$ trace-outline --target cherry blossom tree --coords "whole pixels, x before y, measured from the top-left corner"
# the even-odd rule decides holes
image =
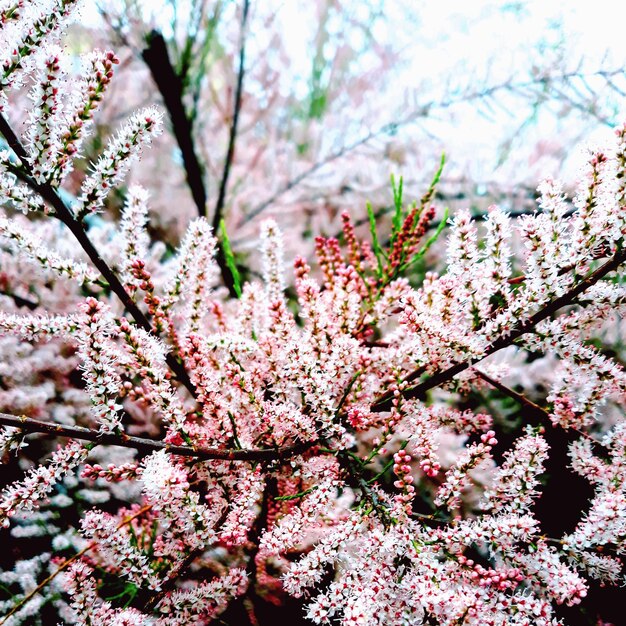
[[[154,107],[142,108],[119,126],[74,195],[65,191],[119,60],[112,51],[93,51],[82,59],[79,80],[72,80],[60,37],[77,4],[76,0],[10,0],[0,3],[0,130],[9,148],[1,154],[0,270],[3,306],[0,315],[0,441],[3,457],[0,521],[9,550],[1,573],[0,624],[155,624],[259,623],[294,607],[310,624],[530,624],[609,623],[592,599],[598,588],[623,585],[626,542],[625,379],[622,363],[626,218],[626,126],[619,126],[611,143],[590,151],[573,198],[567,201],[561,183],[549,177],[538,185],[539,210],[515,220],[495,205],[479,225],[468,211],[457,211],[449,221],[434,200],[445,159],[420,197],[407,202],[402,178],[392,182],[392,232],[384,237],[372,206],[341,213],[342,238],[318,236],[314,261],[298,255],[287,268],[282,230],[276,220],[263,220],[259,230],[260,278],[242,281],[225,228],[201,215],[190,221],[176,251],[149,236],[151,190],[135,184],[126,190],[120,221],[102,220],[103,205],[151,143],[160,141],[164,114]],[[568,468],[589,486],[570,526],[542,514],[542,493],[569,488]],[[445,238],[446,266],[423,271],[428,250]],[[23,129],[13,107],[26,89],[33,103]],[[363,237],[354,225],[363,213],[370,231]]]

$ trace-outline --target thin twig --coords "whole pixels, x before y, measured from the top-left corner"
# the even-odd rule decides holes
[[[159,591],[149,598],[143,608],[142,612],[146,613],[152,610],[161,602],[168,592],[174,589],[176,583],[185,573],[194,560],[204,552],[206,548],[204,547],[191,551],[168,576],[166,580],[161,585]]]
[[[494,379],[480,370],[474,369],[475,373],[493,387],[514,400],[530,411],[531,413],[540,417],[544,423],[552,424],[550,413],[546,410],[522,394],[519,393],[500,382]],[[589,440],[593,443],[597,445],[603,446],[603,444],[595,438],[581,430],[573,427],[569,427],[581,436]]]
[[[404,121],[387,124],[381,128],[375,131],[370,131],[366,135],[350,144],[344,146],[311,166],[290,180],[272,195],[247,213],[240,223],[245,224],[251,221],[270,206],[283,195],[299,184],[318,170],[338,159],[375,138],[383,134],[390,134],[401,125],[408,123],[405,119]]]
[[[109,445],[136,449],[143,453],[147,453],[162,450],[171,454],[205,460],[254,461],[270,461],[286,459],[304,452],[319,443],[315,441],[301,442],[276,448],[238,449],[202,448],[170,444],[164,441],[113,433],[104,433],[92,429],[76,426],[67,426],[38,420],[24,416],[17,416],[4,413],[0,413],[0,425],[16,428],[29,433],[43,433],[59,437],[66,437],[78,440],[94,442],[99,445]]]
[[[532,413],[546,420],[550,420],[550,416],[549,412],[523,395],[508,387],[502,383],[494,379],[480,370],[474,368],[474,372],[493,387],[522,405]]]
[[[245,48],[247,32],[247,22],[250,4],[250,0],[244,0],[242,11],[239,56],[239,66],[233,108],[233,113],[229,133],[229,140],[217,199],[213,214],[212,222],[213,232],[217,234],[223,216],[228,182],[233,161],[238,128],[238,124],[242,103],[243,85],[245,73]],[[230,270],[227,265],[222,243],[219,241],[216,259],[221,269],[225,284],[232,298],[237,295],[234,286],[234,280]]]

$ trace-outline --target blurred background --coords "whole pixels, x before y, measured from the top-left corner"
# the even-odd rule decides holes
[[[245,256],[255,245],[259,219],[272,215],[289,234],[290,247],[298,250],[315,235],[339,232],[339,212],[348,208],[356,220],[365,215],[365,201],[370,201],[382,216],[390,200],[390,174],[403,175],[408,198],[421,196],[445,151],[447,161],[438,190],[438,205],[471,207],[478,215],[495,201],[513,213],[534,210],[536,184],[546,176],[561,177],[567,186],[575,178],[581,142],[600,141],[626,117],[626,42],[614,2],[538,1],[413,2],[408,0],[347,0],[275,1],[186,0],[180,1],[88,0],[71,32],[70,45],[78,54],[95,46],[114,48],[122,62],[98,122],[100,131],[84,163],[95,157],[103,142],[135,107],[155,102],[165,109],[169,132],[135,169],[130,182],[142,182],[152,190],[153,227],[160,237],[175,241],[191,218],[203,212],[216,223],[224,216],[237,254]]]

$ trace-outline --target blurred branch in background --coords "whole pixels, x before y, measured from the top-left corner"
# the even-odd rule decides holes
[[[207,195],[204,180],[204,172],[195,150],[193,135],[193,125],[191,116],[186,112],[183,101],[184,95],[183,78],[185,74],[177,72],[171,64],[166,43],[161,33],[153,30],[148,37],[146,47],[142,52],[142,56],[163,99],[164,104],[168,112],[172,128],[182,155],[188,185],[200,216],[206,216]]]
[[[147,37],[147,45],[142,52],[142,57],[148,66],[169,114],[173,132],[182,155],[188,185],[199,215],[205,218],[207,214],[207,193],[205,187],[205,172],[198,158],[194,144],[193,121],[196,116],[199,97],[200,74],[196,71],[196,78],[192,77],[191,64],[199,28],[199,26],[189,33],[175,69],[170,61],[166,42],[161,33],[153,30]],[[219,192],[212,218],[213,231],[217,234],[226,201],[226,192],[235,149],[239,116],[242,102],[243,82],[245,71],[245,51],[246,27],[249,10],[249,1],[245,0],[242,10],[239,55],[239,65],[227,154],[224,161],[223,172],[219,187]],[[233,277],[226,262],[223,250],[220,243],[217,259],[224,284],[234,296]],[[201,48],[199,66],[204,65],[211,42],[211,37],[205,35]],[[193,8],[198,17],[192,20],[192,24],[198,24],[204,21],[205,3],[196,3]],[[193,104],[191,113],[187,113],[183,100],[187,92],[191,92]]]
[[[446,186],[446,181],[490,180],[485,194],[479,194],[482,209],[495,201],[519,212],[519,188],[532,186],[539,176],[572,161],[572,148],[590,129],[615,125],[626,88],[623,70],[626,52],[615,48],[611,57],[577,47],[569,21],[550,5],[540,8],[525,2],[504,5],[487,1],[469,10],[453,4],[446,8],[449,18],[434,9],[405,3],[318,0],[302,7],[272,1],[247,8],[247,3],[195,0],[148,5],[142,2],[109,0],[101,5],[112,32],[140,57],[141,48],[169,111],[187,185],[200,215],[213,205],[213,227],[224,217],[236,252],[248,253],[260,216],[273,215],[287,231],[302,224],[299,215],[308,215],[307,235],[338,231],[340,211],[371,201],[375,209],[383,209],[389,171],[403,175],[407,191],[418,190],[427,179],[428,164],[437,159],[443,145],[452,146],[447,175],[438,193],[453,199],[452,210],[474,197],[475,187]],[[175,238],[191,215],[186,198],[157,209],[153,219],[167,237]],[[175,170],[161,177],[161,184],[180,190]],[[163,153],[158,171],[172,170],[171,154]],[[145,48],[144,40],[155,28],[161,36]],[[290,238],[295,249],[303,232],[292,232]],[[242,37],[241,18],[248,20],[247,37]],[[133,73],[141,75],[141,65],[135,61]],[[148,177],[152,165],[136,174]],[[245,65],[240,63],[245,41]]]

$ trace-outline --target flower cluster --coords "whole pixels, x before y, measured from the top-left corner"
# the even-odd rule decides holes
[[[623,583],[626,532],[625,379],[622,364],[597,346],[602,334],[624,309],[626,126],[618,129],[616,143],[591,154],[571,213],[557,181],[540,185],[540,211],[516,221],[494,206],[481,226],[464,210],[449,220],[446,267],[439,274],[418,269],[446,223],[435,226],[434,183],[418,202],[405,206],[401,184],[394,184],[393,228],[386,246],[370,209],[370,238],[361,239],[349,214],[343,216],[343,239],[317,237],[317,271],[304,258],[296,258],[291,290],[279,224],[269,220],[262,225],[260,278],[241,283],[225,232],[217,239],[205,217],[192,221],[176,252],[150,242],[148,191],[135,185],[127,191],[120,228],[82,219],[101,208],[142,147],[160,132],[161,114],[151,109],[135,115],[105,149],[73,204],[59,190],[116,61],[109,52],[89,56],[82,94],[60,97],[61,52],[52,46],[71,2],[2,4],[3,90],[31,71],[35,76],[35,109],[24,137],[12,137],[0,183],[8,213],[0,218],[1,288],[8,309],[0,314],[1,386],[0,449],[12,470],[25,472],[0,492],[0,522],[15,541],[30,534],[29,516],[38,515],[50,545],[49,572],[21,557],[0,578],[13,595],[0,624],[25,624],[48,601],[66,623],[182,626],[236,618],[237,606],[254,617],[259,606],[286,603],[288,597],[306,598],[305,615],[315,624],[561,625],[561,609],[583,603],[592,584]],[[573,525],[548,538],[538,506],[550,453],[549,436],[571,437],[570,464],[596,491]],[[535,382],[534,396],[507,385],[507,372],[496,353]],[[237,297],[229,297],[219,283],[218,255],[227,256]],[[81,249],[76,251],[46,224],[57,218]],[[557,362],[546,375],[536,364],[546,358]],[[48,440],[58,436],[70,441],[51,451]],[[13,132],[0,111],[4,137]],[[42,218],[11,214],[13,208]]]

